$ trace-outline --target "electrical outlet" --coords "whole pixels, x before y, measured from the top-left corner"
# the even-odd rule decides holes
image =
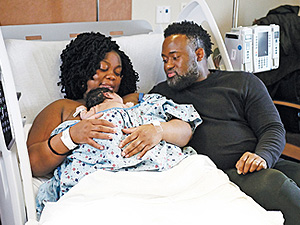
[[[156,23],[161,24],[159,23],[163,23],[163,6],[157,6],[156,9]]]
[[[156,23],[160,24],[163,23],[168,23],[170,22],[171,14],[171,7],[169,6],[157,6],[156,9]]]

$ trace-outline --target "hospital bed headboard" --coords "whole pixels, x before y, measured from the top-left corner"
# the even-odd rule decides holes
[[[207,4],[204,0],[194,0],[196,1],[192,1],[187,5],[186,5],[179,15],[177,20],[179,21],[188,20],[193,21],[198,24],[201,25],[210,33],[212,41],[215,45],[213,47],[215,50],[217,47],[222,57],[222,61],[225,67],[221,69],[232,70],[233,70],[232,65],[230,60],[223,40],[217,25],[213,16]],[[214,68],[214,64],[211,56],[210,58],[209,56],[209,64],[210,68]]]
[[[127,36],[131,35],[144,34],[152,32],[152,28],[149,22],[142,20],[126,20],[122,21],[113,21],[91,22],[58,23],[46,24],[22,25],[6,26],[2,26],[2,32],[5,39],[12,39],[35,40],[52,41],[69,40],[77,36],[78,33],[87,32],[89,31],[100,32],[103,34],[113,36]]]

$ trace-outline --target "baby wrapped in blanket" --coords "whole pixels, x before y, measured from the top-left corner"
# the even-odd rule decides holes
[[[104,139],[95,139],[99,144],[105,147],[103,151],[86,144],[80,144],[62,163],[54,172],[53,177],[48,181],[40,186],[36,200],[37,206],[37,214],[40,215],[46,202],[55,202],[63,195],[69,191],[72,187],[78,183],[81,178],[97,170],[105,170],[114,172],[121,171],[163,171],[173,167],[190,154],[196,153],[190,148],[183,152],[181,148],[175,145],[162,141],[150,150],[140,159],[137,158],[137,154],[129,158],[122,157],[122,149],[118,147],[120,142],[128,135],[122,132],[122,128],[129,128],[151,123],[153,121],[167,122],[173,118],[180,119],[189,123],[193,131],[202,121],[199,115],[192,105],[177,104],[158,94],[145,94],[140,103],[134,106],[128,105],[124,105],[121,97],[105,88],[99,88],[89,92],[87,96],[87,107],[91,110],[87,113],[81,112],[83,118],[88,117],[90,112],[94,113],[100,110],[103,114],[102,119],[105,119],[117,125],[117,131],[110,140]],[[103,103],[91,108],[88,105],[96,103],[88,100],[90,95],[94,95],[98,91],[98,97],[103,95],[103,93],[109,93],[110,98],[103,97]],[[52,131],[51,137],[59,133],[78,122],[78,120],[65,121]]]

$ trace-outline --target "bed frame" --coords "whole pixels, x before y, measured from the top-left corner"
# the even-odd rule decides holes
[[[23,126],[22,98],[27,98],[23,92],[19,103],[17,94],[18,80],[22,79],[22,74],[18,74],[14,72],[18,67],[19,62],[12,61],[10,53],[7,49],[8,39],[19,39],[23,40],[22,45],[29,42],[34,44],[37,39],[37,45],[41,41],[50,41],[65,41],[65,44],[79,33],[87,31],[98,31],[107,35],[113,36],[121,46],[125,42],[134,37],[155,41],[156,39],[146,38],[152,31],[151,25],[145,21],[134,21],[91,22],[82,23],[45,24],[31,25],[4,26],[0,27],[0,59],[1,75],[0,79],[3,86],[3,92],[5,96],[5,101],[2,97],[1,117],[0,148],[0,214],[2,225],[20,225],[32,220],[36,220],[35,203],[32,182],[32,176],[26,144],[26,133]],[[215,21],[207,5],[204,0],[199,0],[190,2],[179,15],[178,20],[192,20],[208,29],[219,49],[224,61],[224,69],[233,70],[221,36]],[[161,74],[160,77],[154,79],[150,82],[151,86],[165,78],[162,69],[162,65],[156,63],[150,63],[149,68],[155,66],[160,68],[151,72]],[[9,122],[4,122],[5,108],[4,103],[6,103]],[[148,81],[144,81],[144,85],[140,84],[141,91],[148,91],[151,87],[143,88]],[[149,74],[143,75],[139,71],[141,80],[149,78]],[[163,38],[161,33],[156,35],[157,40],[162,42]],[[133,57],[129,54],[133,62],[134,67],[139,67],[134,62]],[[132,51],[132,49],[123,49],[126,53]],[[158,53],[161,47],[156,42]],[[214,67],[211,58],[210,60],[211,67]],[[2,133],[5,131],[9,132],[6,136]],[[19,56],[25,52],[18,52]],[[3,127],[10,125],[10,129]],[[146,42],[142,47],[147,47]],[[157,60],[161,63],[161,58]],[[40,108],[45,107],[40,104]],[[50,103],[49,99],[45,102]],[[160,54],[156,57],[160,58]]]

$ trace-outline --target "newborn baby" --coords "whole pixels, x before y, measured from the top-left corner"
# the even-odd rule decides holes
[[[133,102],[128,102],[124,105],[123,100],[119,95],[107,88],[97,88],[92,90],[85,96],[86,106],[80,106],[76,108],[76,111],[73,116],[76,117],[79,113],[81,119],[92,119],[95,114],[101,111],[102,111],[113,108],[128,108],[134,106]]]

